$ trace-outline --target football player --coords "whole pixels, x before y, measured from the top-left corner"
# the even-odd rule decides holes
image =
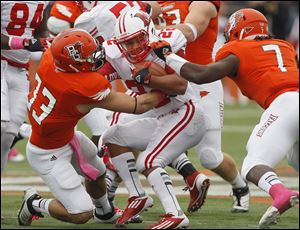
[[[299,193],[286,188],[273,168],[286,156],[290,165],[299,173],[299,71],[296,58],[296,52],[290,43],[272,38],[268,31],[268,22],[265,16],[258,11],[249,8],[239,10],[230,16],[225,31],[226,44],[217,52],[216,63],[205,65],[197,65],[167,51],[171,49],[169,44],[161,42],[152,44],[155,51],[162,58],[184,78],[198,84],[203,84],[218,80],[229,75],[239,87],[244,95],[255,101],[265,110],[261,117],[260,121],[253,130],[247,144],[247,155],[243,162],[242,171],[243,177],[257,186],[271,196],[273,200],[272,204],[261,218],[259,224],[259,228],[269,228],[271,224],[276,224],[280,216],[287,210],[299,202]]]
[[[137,9],[148,13],[152,18],[159,13],[157,13],[157,7],[153,7],[153,11],[149,5],[139,1],[125,2],[119,2],[115,1],[113,2],[99,2],[98,5],[91,10],[80,15],[75,22],[75,27],[82,28],[88,31],[97,39],[101,42],[109,39],[114,36],[114,31],[110,28],[114,28],[119,15],[125,13],[129,10]],[[196,170],[184,153],[183,155],[173,162],[173,167],[180,166],[180,173],[191,187],[195,180],[198,180],[197,185],[190,192],[192,199],[190,203],[189,211],[196,210],[201,207],[204,201],[206,193],[204,191],[203,183],[206,179]],[[114,113],[112,116],[112,120],[111,125],[116,124],[120,124],[139,118],[136,116],[125,115],[118,113]],[[107,175],[108,176],[107,180],[108,184],[110,198],[113,199],[115,191],[118,185],[118,181],[114,180],[116,173],[115,174],[112,169]],[[106,66],[99,71],[107,73],[106,74],[110,80],[120,79],[120,73],[115,72],[113,67]],[[131,89],[126,93],[131,94]],[[131,88],[132,86],[127,85],[127,88]],[[150,1],[149,3],[153,5]],[[207,185],[205,189],[207,189]]]
[[[1,4],[1,88],[1,175],[7,162],[7,156],[14,139],[18,134],[19,128],[22,125],[26,115],[27,96],[29,88],[28,71],[30,55],[30,51],[44,51],[48,46],[50,40],[38,38],[45,31],[44,14],[48,1],[21,1],[17,2],[9,1],[2,1]],[[38,39],[32,38],[34,34]]]
[[[202,113],[205,113],[209,127],[202,142],[196,146],[196,151],[203,167],[210,169],[232,185],[233,197],[234,200],[231,211],[234,212],[247,212],[249,209],[249,189],[239,172],[233,158],[227,154],[221,152],[221,131],[223,124],[223,115],[224,109],[222,81],[217,81],[212,83],[200,85],[192,84],[193,87],[205,108]],[[214,46],[218,33],[218,16],[221,5],[221,1],[158,1],[162,10],[162,15],[156,20],[158,23],[158,28],[177,28],[183,32],[188,42],[186,49],[186,59],[192,62],[200,64],[208,64],[213,62],[212,55]],[[198,196],[199,188],[192,186],[193,179],[187,182],[191,196],[190,203],[188,207],[189,212],[197,211],[198,207],[192,206]],[[193,175],[196,169],[191,167],[187,175]],[[185,170],[181,164],[181,168],[177,168],[178,171]]]
[[[177,158],[187,149],[199,142],[206,127],[199,107],[198,100],[194,100],[194,93],[190,85],[184,80],[180,78],[154,54],[149,46],[149,41],[164,39],[170,41],[175,52],[183,55],[186,42],[184,35],[178,30],[174,29],[161,30],[157,36],[153,23],[148,14],[141,11],[132,10],[125,13],[120,16],[115,27],[115,38],[104,42],[108,61],[117,72],[129,89],[138,94],[143,94],[154,89],[162,91],[173,96],[166,99],[163,103],[140,118],[124,124],[117,124],[109,128],[103,135],[103,141],[109,148],[113,163],[124,182],[129,192],[128,204],[123,214],[117,221],[117,225],[121,225],[153,204],[152,198],[146,194],[140,183],[137,172],[138,171],[146,175],[149,182],[162,203],[166,213],[161,221],[150,228],[156,228],[165,224],[170,228],[181,228],[189,226],[189,221],[180,207],[175,196],[171,180],[164,168]],[[138,76],[133,80],[132,73],[136,71],[134,65],[142,61],[149,61],[154,62],[166,70],[166,75],[160,78],[165,79],[165,84],[146,86],[142,85],[149,83],[146,78],[143,82],[137,82]],[[204,174],[200,174],[198,183],[201,183],[201,199],[197,202],[203,202],[209,185],[209,180]],[[141,151],[136,161],[132,153],[132,149]]]
[[[43,213],[60,220],[72,223],[81,224],[86,222],[93,217],[96,222],[113,223],[119,216],[107,199],[105,176],[105,166],[103,162],[97,155],[97,147],[83,133],[74,131],[77,122],[93,108],[98,107],[128,113],[142,113],[158,105],[165,98],[161,93],[155,92],[139,96],[134,98],[122,93],[111,92],[111,84],[102,76],[96,72],[105,62],[105,53],[103,48],[87,31],[75,28],[67,30],[61,33],[55,38],[51,47],[43,56],[37,72],[35,88],[29,93],[28,112],[32,128],[31,136],[26,148],[27,158],[31,166],[49,187],[56,199],[45,199],[38,195],[37,191],[33,188],[26,190],[23,203],[18,215],[19,225],[30,225],[35,216],[43,217]],[[72,155],[76,157],[78,169],[86,178],[85,187],[81,184],[80,178],[71,163]]]

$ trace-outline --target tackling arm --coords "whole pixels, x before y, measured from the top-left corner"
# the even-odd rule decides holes
[[[185,93],[187,86],[187,81],[182,78],[181,78],[176,74],[168,74],[170,75],[160,76],[151,76],[151,80],[149,86],[150,87],[155,89],[159,89],[165,93],[169,95],[182,95]]]
[[[179,77],[176,73],[172,74],[168,74],[163,76],[160,76],[152,75],[150,70],[149,69],[150,65],[144,65],[144,68],[143,68],[139,70],[134,70],[132,74],[132,78],[139,84],[147,85],[148,86],[154,89],[158,89],[165,93],[169,95],[181,95],[185,93],[187,86],[188,82],[184,79]]]
[[[78,111],[82,113],[88,113],[91,109],[96,108],[102,108],[107,109],[112,111],[139,114],[143,113],[153,108],[159,104],[165,97],[165,95],[159,92],[154,92],[148,93],[138,96],[135,98],[125,94],[126,93],[114,92],[110,92],[108,96],[107,96],[98,103],[92,104],[82,104],[77,106]]]
[[[175,69],[178,74],[185,79],[191,82],[198,84],[203,84],[213,82],[217,80],[221,79],[227,76],[231,76],[232,77],[236,76],[239,66],[239,60],[236,56],[232,54],[221,60],[215,63],[207,65],[201,65],[188,62],[184,59],[174,54],[166,56],[166,61],[169,66]]]

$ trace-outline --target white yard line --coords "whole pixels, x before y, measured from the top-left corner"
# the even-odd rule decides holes
[[[23,191],[30,187],[35,187],[38,191],[43,192],[50,192],[49,187],[45,186],[41,178],[37,177],[3,177],[1,180],[1,191]],[[211,176],[211,185],[208,192],[208,195],[213,196],[229,196],[231,192],[231,186],[223,181],[220,177],[215,176]],[[298,177],[281,177],[282,182],[289,188],[296,190],[299,190],[299,181]],[[181,176],[175,176],[171,175],[172,181],[180,184],[174,187],[176,195],[188,195],[188,192],[183,192],[182,189],[185,185],[183,181]],[[250,192],[252,196],[268,197],[269,195],[262,191],[252,184],[250,184]],[[124,186],[120,186],[117,191],[117,194],[128,194],[128,193]],[[153,195],[154,194],[153,190],[149,187],[145,187],[146,192]],[[143,182],[146,179],[142,176],[140,178]]]

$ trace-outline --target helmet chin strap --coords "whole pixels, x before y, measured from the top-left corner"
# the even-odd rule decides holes
[[[239,40],[242,40],[243,39],[244,29],[244,27],[241,31],[239,38]]]
[[[76,73],[80,72],[78,69],[71,65],[67,65],[76,72],[78,72]]]

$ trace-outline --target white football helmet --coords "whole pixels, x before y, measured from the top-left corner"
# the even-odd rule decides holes
[[[137,10],[130,10],[125,13],[120,15],[115,26],[115,31],[114,31],[116,43],[120,50],[130,63],[137,63],[141,61],[148,55],[151,50],[149,43],[155,41],[159,39],[155,33],[155,29],[154,24],[149,15],[143,11]]]
[[[96,6],[98,1],[75,1],[80,10],[83,12],[91,10],[92,8]]]

